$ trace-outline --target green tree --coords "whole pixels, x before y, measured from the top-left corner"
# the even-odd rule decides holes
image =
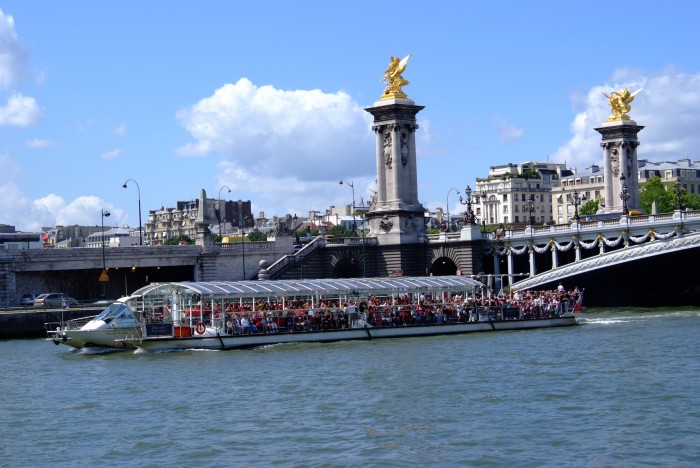
[[[644,184],[640,188],[640,204],[642,209],[648,213],[652,213],[652,206],[655,201],[656,203],[656,211],[659,213],[665,213],[673,211],[675,207],[675,197],[672,191],[669,190],[670,187],[665,186],[660,177],[656,176],[651,178]]]
[[[194,241],[188,236],[184,235],[180,236],[177,236],[170,238],[165,241],[164,241],[163,245],[193,245]]]
[[[258,231],[253,231],[247,234],[247,236],[248,240],[255,242],[263,242],[267,240],[267,237],[265,233]]]
[[[592,199],[581,205],[579,209],[579,213],[581,216],[586,215],[593,215],[597,213],[599,206],[599,199]]]
[[[338,238],[347,237],[352,237],[353,235],[351,230],[346,228],[341,225],[338,225],[334,226],[328,230],[327,234],[332,235],[335,237],[340,237]]]

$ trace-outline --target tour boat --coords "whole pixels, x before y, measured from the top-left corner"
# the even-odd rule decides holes
[[[202,349],[221,350],[247,348],[286,343],[316,343],[357,340],[445,335],[481,332],[574,326],[577,322],[568,304],[561,304],[536,311],[499,304],[481,282],[466,276],[445,276],[441,277],[409,277],[256,281],[155,283],[140,289],[117,303],[131,310],[138,323],[138,330],[123,330],[113,345],[153,352]]]

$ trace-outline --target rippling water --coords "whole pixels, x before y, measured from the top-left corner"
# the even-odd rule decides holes
[[[262,465],[305,466],[373,465],[566,466],[697,466],[700,462],[700,310],[595,310],[582,315],[583,325],[574,328],[313,345],[280,345],[245,351],[206,351],[154,354],[76,352],[43,340],[1,341],[0,466],[239,466]]]

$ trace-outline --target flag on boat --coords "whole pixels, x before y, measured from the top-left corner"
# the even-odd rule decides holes
[[[577,300],[573,308],[574,313],[575,312],[582,312],[583,310],[583,306],[582,304],[584,292],[582,291],[581,291]]]

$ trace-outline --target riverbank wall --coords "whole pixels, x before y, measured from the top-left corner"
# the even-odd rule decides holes
[[[82,308],[66,309],[33,310],[9,311],[0,313],[0,339],[7,339],[47,337],[47,324],[52,324],[52,328],[55,328],[63,321],[95,315],[104,309],[100,307],[94,308]]]

